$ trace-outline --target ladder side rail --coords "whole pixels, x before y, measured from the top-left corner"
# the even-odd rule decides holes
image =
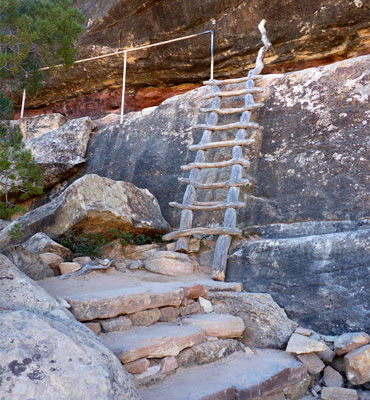
[[[194,215],[194,210],[186,209],[181,211],[181,217],[179,231],[192,228],[193,217]],[[192,205],[196,198],[196,188],[190,184],[186,189],[183,198],[183,205]],[[189,237],[181,237],[177,240],[175,250],[181,252],[187,252],[189,248]],[[210,143],[213,133],[212,131],[205,129],[201,139],[200,144]],[[205,162],[207,150],[198,150],[195,159],[194,163],[201,163]],[[195,168],[190,171],[189,176],[189,181],[196,181],[199,177],[201,173],[201,169]],[[216,125],[218,120],[218,113],[213,112],[208,115],[207,125]],[[221,104],[221,97],[215,97],[212,101],[212,108],[219,108]],[[212,86],[212,93],[215,94],[220,91],[218,86]]]
[[[220,235],[217,240],[215,250],[212,268],[212,279],[220,281],[225,281],[227,259],[228,253],[232,238],[230,235]],[[228,208],[226,211],[224,216],[223,227],[234,228],[236,227],[236,209],[232,208]],[[242,174],[243,170],[241,165],[234,165],[232,168],[230,182],[239,182],[242,178]],[[240,191],[239,187],[234,186],[229,189],[228,193],[227,202],[231,202],[238,201]],[[245,140],[246,136],[246,129],[239,129],[234,140]],[[244,111],[241,116],[240,121],[244,123],[250,121],[251,115],[251,111]],[[245,108],[253,104],[254,100],[252,94],[247,94],[245,97]],[[242,148],[239,146],[234,146],[232,151],[233,157],[242,155]],[[254,87],[254,80],[250,80],[246,82],[246,87]],[[248,75],[253,76],[253,72],[251,70]]]
[[[228,235],[220,235],[217,241],[214,256],[212,268],[213,269],[212,278],[215,280],[224,281],[225,279],[228,252],[232,237]],[[258,26],[262,36],[263,47],[259,50],[256,62],[255,68],[248,73],[248,78],[250,78],[246,83],[246,90],[254,87],[253,77],[260,74],[264,66],[263,61],[265,55],[268,49],[271,45],[267,37],[266,31],[264,26],[266,21],[262,20]],[[224,218],[224,227],[236,228],[236,209],[227,209]],[[234,178],[240,180],[239,171],[242,167],[239,165],[234,165],[232,168],[232,175],[230,181],[234,180]],[[232,198],[233,201],[238,201],[238,197],[235,199],[235,195],[239,196],[239,193],[234,190],[241,190],[235,187],[229,188],[228,200]],[[251,111],[245,111],[242,115],[240,121],[244,123],[250,122],[251,115]],[[255,102],[251,94],[246,94],[245,99],[245,107],[248,107]],[[241,129],[237,132],[236,139],[245,139],[245,130]],[[233,157],[234,155],[234,147],[233,149]]]

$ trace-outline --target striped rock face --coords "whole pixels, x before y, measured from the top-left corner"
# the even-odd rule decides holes
[[[219,76],[240,76],[254,63],[259,43],[259,37],[256,26],[264,17],[267,21],[267,28],[275,50],[268,55],[269,72],[281,72],[316,66],[369,52],[369,28],[368,24],[369,4],[363,0],[329,0],[324,3],[320,0],[304,1],[272,0],[253,0],[245,2],[238,0],[175,0],[149,1],[144,4],[133,0],[110,0],[102,2],[75,0],[74,4],[86,15],[86,30],[79,44],[79,57],[84,58],[186,35],[211,29],[215,31],[215,50],[217,55],[216,72]],[[129,88],[128,106],[130,110],[157,105],[170,94],[183,93],[184,84],[199,83],[208,77],[209,71],[210,39],[208,35],[194,39],[176,43],[153,49],[129,54],[127,80]],[[49,83],[45,91],[29,100],[29,106],[44,106],[76,116],[118,109],[120,104],[122,75],[122,56],[108,58],[84,64],[69,71],[69,76]]]

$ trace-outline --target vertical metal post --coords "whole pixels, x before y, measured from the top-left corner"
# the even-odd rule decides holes
[[[211,34],[211,65],[210,76],[210,80],[213,80],[214,70],[214,32],[212,29]]]
[[[21,111],[20,118],[23,118],[24,116],[25,101],[26,97],[26,90],[24,87],[23,92],[23,96],[22,100]]]
[[[127,58],[127,53],[125,50],[124,54],[124,58],[123,73],[122,93],[121,108],[121,113],[120,124],[124,123],[123,122],[124,109],[125,95],[126,76]]]

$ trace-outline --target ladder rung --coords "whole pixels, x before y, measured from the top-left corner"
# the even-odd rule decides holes
[[[193,126],[193,129],[211,130],[218,131],[223,131],[233,129],[238,129],[259,128],[260,126],[258,123],[254,122],[243,123],[237,122],[238,123],[234,123],[223,125],[216,125],[198,124]]]
[[[228,91],[220,91],[216,93],[209,94],[202,97],[202,100],[206,100],[211,99],[215,97],[224,97],[239,96],[248,94],[259,93],[263,92],[263,88],[256,87],[254,88],[243,89]]]
[[[176,202],[171,202],[168,204],[172,207],[173,207],[185,210],[185,209],[189,210],[202,211],[216,211],[229,208],[242,208],[246,206],[246,203],[241,202],[233,203],[215,202],[217,203],[212,205],[205,202],[205,204],[201,204],[200,202],[190,205],[183,204]]]
[[[237,164],[239,164],[245,167],[249,167],[251,163],[247,160],[243,158],[234,158],[229,160],[217,162],[209,163],[192,163],[179,167],[184,171],[191,170],[195,168],[201,169],[210,168],[219,168],[231,166]]]
[[[240,113],[247,111],[250,111],[259,108],[263,106],[263,103],[255,103],[246,107],[234,108],[226,108],[222,109],[216,108],[218,109],[208,108],[200,108],[200,112],[206,113],[211,112],[216,112],[217,114],[226,115]]]
[[[233,78],[222,80],[216,80],[216,79],[205,81],[202,83],[205,85],[215,85],[230,84],[241,83],[245,82],[249,80],[257,80],[262,78],[264,76],[262,75],[255,75],[251,77]]]
[[[238,182],[232,182],[228,181],[211,183],[202,183],[195,181],[193,181],[187,178],[178,178],[179,182],[186,184],[191,185],[198,189],[213,189],[224,188],[237,187],[249,185],[251,184],[249,180],[248,179],[242,180]]]
[[[182,237],[186,237],[198,234],[203,235],[222,235],[239,236],[243,233],[240,229],[236,228],[192,228],[179,231],[175,231],[162,236],[162,240],[168,241],[171,240]]]
[[[255,139],[247,139],[243,140],[235,140],[225,141],[211,142],[203,144],[191,145],[187,148],[191,151],[204,150],[215,148],[217,148],[239,146],[249,145],[255,142]]]

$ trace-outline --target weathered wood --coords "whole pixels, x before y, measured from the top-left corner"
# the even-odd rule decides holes
[[[232,208],[242,208],[246,206],[246,203],[239,202],[235,203],[231,203],[221,202],[217,204],[213,205],[205,205],[207,204],[201,205],[194,204],[192,205],[186,205],[176,202],[170,202],[169,205],[176,208],[183,209],[188,209],[196,211],[218,211],[223,209]]]
[[[247,94],[260,93],[264,91],[264,89],[262,88],[257,88],[253,87],[253,88],[246,89],[242,89],[227,91],[222,91],[218,92],[216,96],[224,97],[241,96]],[[203,100],[213,99],[216,95],[216,94],[209,94],[202,97]]]
[[[59,276],[59,279],[67,279],[71,277],[79,276],[86,273],[99,270],[107,270],[111,265],[113,261],[111,260],[104,265],[99,263],[95,261],[90,261],[87,263],[80,269],[76,271],[67,274],[63,274]]]
[[[191,151],[200,150],[205,150],[215,148],[232,147],[237,145],[238,146],[242,146],[249,145],[255,142],[255,139],[251,138],[252,139],[241,140],[235,141],[237,140],[224,141],[212,142],[202,145],[201,144],[195,145],[191,145],[187,148]]]
[[[260,127],[259,123],[254,122],[250,122],[242,124],[243,123],[238,122],[237,123],[233,123],[224,125],[214,125],[208,126],[204,124],[198,124],[193,126],[193,129],[206,129],[214,131],[224,131],[234,129],[243,129],[254,128],[256,129]]]
[[[231,166],[238,164],[239,164],[249,168],[250,164],[249,160],[242,158],[233,158],[225,161],[204,163],[191,163],[187,165],[181,166],[181,170],[185,171],[190,170],[194,168],[200,169],[211,168],[219,168]]]
[[[180,230],[190,229],[192,227],[193,215],[193,210],[186,209],[181,212]],[[196,198],[196,188],[189,184],[183,197],[183,204],[192,204]],[[175,251],[187,252],[189,245],[189,237],[181,237],[177,240]],[[205,129],[202,136],[200,143],[205,144],[211,141],[213,131]],[[209,114],[207,122],[208,125],[213,125],[217,124],[218,118],[218,114],[213,112]],[[189,178],[190,181],[196,181],[199,177],[201,170],[195,168],[190,171]],[[206,152],[203,150],[199,150],[196,155],[195,159],[195,163],[201,162],[205,162]],[[219,108],[221,104],[221,98],[216,96],[212,99],[212,108]],[[221,90],[216,86],[212,86],[212,94],[216,94]]]
[[[216,80],[216,79],[205,81],[202,83],[205,85],[215,85],[232,84],[241,83],[246,82],[246,81],[251,79],[256,80],[261,79],[264,77],[261,75],[256,75],[252,77],[250,77],[233,78],[222,80]]]
[[[175,231],[167,234],[162,237],[163,240],[168,241],[178,238],[185,237],[189,237],[193,235],[221,235],[242,236],[242,231],[237,228],[227,228],[223,227],[221,228],[192,228],[184,230]]]
[[[218,237],[216,244],[212,269],[213,267],[212,278],[215,280],[224,281],[225,279],[228,252],[231,241],[230,235],[225,234]],[[271,45],[267,38],[265,29],[264,28],[265,20],[262,20],[258,27],[262,35],[262,41],[264,45],[259,51],[255,68],[250,71],[246,80],[246,86],[247,90],[251,90],[254,86],[253,77],[259,75],[263,67],[263,58],[267,50]],[[236,226],[236,209],[228,208],[225,213],[224,220],[224,227],[230,227],[231,229]],[[241,165],[233,165],[230,181],[240,181],[242,174]],[[239,188],[235,187],[230,187],[228,195],[228,202],[233,201],[233,202],[238,201],[239,193]],[[239,122],[243,123],[247,123],[250,121],[251,113],[250,111],[244,111]],[[248,107],[254,103],[253,96],[250,94],[246,94],[244,107]],[[235,140],[243,140],[245,137],[245,130],[241,129],[237,132]],[[236,145],[233,149],[233,157],[241,157],[241,147]]]
[[[190,181],[189,179],[185,178],[178,178],[178,179],[181,183],[190,184],[194,186],[195,188],[200,189],[217,189],[224,188],[237,187],[244,186],[252,184],[251,183],[248,179],[243,179],[238,182],[233,182],[229,181],[210,183],[202,183],[194,181]]]
[[[215,112],[219,114],[224,115],[234,114],[241,113],[245,111],[248,111],[260,108],[263,106],[263,103],[256,103],[247,107],[233,108],[226,108],[222,109],[222,108],[217,109],[211,108],[200,108],[200,112],[204,113]]]

